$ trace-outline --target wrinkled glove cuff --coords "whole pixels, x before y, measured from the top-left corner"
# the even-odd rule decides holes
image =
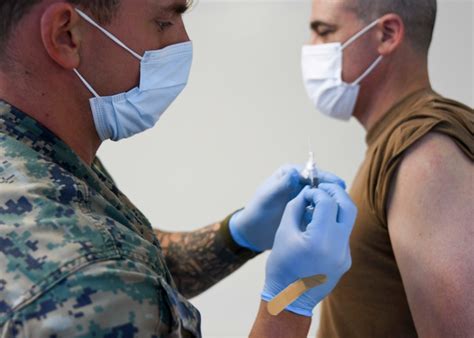
[[[248,242],[246,238],[238,231],[237,219],[239,215],[243,210],[242,208],[241,210],[240,210],[233,214],[229,220],[229,229],[232,237],[234,241],[235,242],[240,246],[248,249],[255,252],[262,252],[262,250],[260,250]]]
[[[294,304],[299,301],[297,300],[285,308],[285,312],[286,311],[299,315],[307,317],[312,317],[313,315],[313,308],[310,310],[301,308],[294,305]],[[264,291],[261,295],[261,299],[266,302],[268,303],[273,300],[276,296],[272,296]]]
[[[232,217],[237,213],[243,209],[241,209],[236,212],[228,216],[221,224],[219,231],[220,235],[224,240],[228,249],[234,254],[243,260],[249,260],[255,257],[262,252],[252,250],[246,247],[240,245],[236,242],[231,233],[230,226],[229,224]]]

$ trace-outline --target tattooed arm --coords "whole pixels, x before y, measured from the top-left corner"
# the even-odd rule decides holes
[[[256,253],[238,246],[232,239],[228,226],[229,216],[225,221],[211,225],[202,229],[192,232],[172,233],[154,230],[160,242],[168,267],[181,294],[188,298],[194,297],[205,291],[238,269],[250,259],[256,256]]]

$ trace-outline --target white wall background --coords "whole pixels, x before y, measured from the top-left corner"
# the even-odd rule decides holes
[[[142,210],[156,227],[176,231],[191,230],[221,219],[246,203],[259,183],[283,163],[301,163],[307,159],[307,134],[311,133],[319,165],[338,174],[350,183],[365,152],[364,132],[356,122],[346,123],[334,122],[315,113],[305,95],[300,76],[300,47],[309,37],[308,22],[310,11],[310,1],[202,1],[186,18],[187,27],[195,46],[195,61],[190,84],[184,93],[166,114],[155,129],[119,144],[107,143],[102,147],[99,155],[106,164],[121,188]],[[473,106],[473,4],[470,0],[456,1],[440,1],[440,10],[430,61],[431,74],[435,89],[445,95]],[[259,303],[259,294],[263,284],[266,255],[262,255],[205,294],[193,300],[203,315],[203,332],[205,337],[247,337]],[[312,337],[318,325],[318,316],[314,317]]]

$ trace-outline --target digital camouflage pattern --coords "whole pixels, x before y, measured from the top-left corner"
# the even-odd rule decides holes
[[[181,295],[191,296],[200,293],[237,269],[255,254],[233,247],[225,224],[216,224],[194,233],[178,234],[155,232],[146,218],[118,189],[98,159],[89,167],[64,143],[44,127],[14,107],[0,100],[0,337],[201,337],[199,312]],[[175,269],[180,294],[172,277]],[[157,235],[167,245],[161,248]],[[172,272],[166,265],[167,260],[172,263]],[[180,265],[177,259],[190,260]]]

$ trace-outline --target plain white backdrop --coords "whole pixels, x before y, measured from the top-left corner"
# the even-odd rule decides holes
[[[202,1],[185,18],[189,34],[194,42],[195,58],[189,86],[153,130],[118,144],[107,141],[98,154],[111,172],[121,189],[148,217],[155,227],[171,231],[184,231],[193,230],[221,219],[245,204],[259,184],[283,163],[304,163],[307,158],[307,134],[311,134],[318,165],[336,173],[350,183],[365,152],[364,131],[355,121],[348,123],[332,121],[316,113],[306,97],[300,75],[300,48],[309,38],[308,25],[311,1]],[[443,94],[473,107],[473,3],[469,0],[439,2],[439,14],[430,59],[430,68],[434,89]],[[259,304],[259,295],[263,284],[266,255],[261,255],[233,275],[192,301],[202,312],[204,337],[247,337]],[[311,333],[313,337],[318,325],[318,312],[316,312]]]

